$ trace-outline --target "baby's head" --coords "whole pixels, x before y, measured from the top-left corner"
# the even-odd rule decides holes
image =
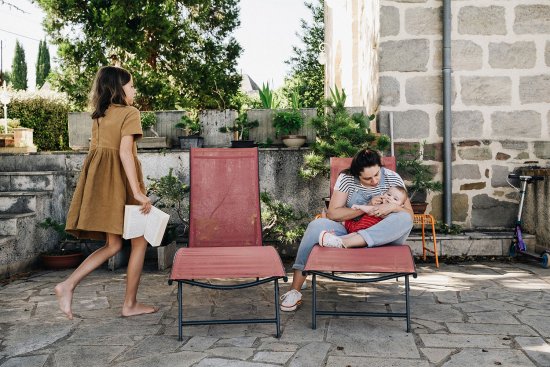
[[[400,186],[392,186],[383,194],[384,198],[387,202],[394,203],[398,205],[403,205],[405,202],[407,198],[407,193],[406,189]]]

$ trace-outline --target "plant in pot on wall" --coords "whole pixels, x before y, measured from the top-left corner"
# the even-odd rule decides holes
[[[180,143],[181,149],[188,149],[196,147],[203,147],[204,142],[204,138],[200,136],[201,130],[201,125],[196,112],[190,112],[181,117],[180,122],[175,125],[176,128],[182,129],[184,133],[183,136],[178,136]]]
[[[442,183],[433,179],[434,175],[429,166],[424,164],[422,160],[424,153],[424,143],[415,145],[412,149],[405,150],[401,149],[399,152],[399,157],[397,161],[397,169],[406,182],[406,187],[408,191],[410,200],[415,214],[423,214],[428,204],[426,201],[427,194],[431,191],[438,192],[442,191]]]
[[[234,121],[233,126],[220,127],[219,131],[223,133],[233,133],[233,139],[231,142],[231,148],[241,148],[252,147],[256,146],[254,140],[249,140],[249,135],[250,129],[260,126],[257,120],[248,121],[248,117],[246,112],[241,112],[238,116]]]
[[[167,148],[166,137],[159,137],[159,135],[153,128],[157,122],[157,117],[154,111],[146,111],[141,113],[141,122],[142,128],[144,132],[149,131],[154,137],[143,137],[138,143],[138,147],[142,149],[153,148],[151,149],[160,148]]]
[[[66,232],[64,223],[61,223],[51,218],[47,218],[38,225],[42,228],[54,230],[58,235],[58,243],[55,248],[44,253],[40,257],[42,265],[48,269],[65,269],[77,267],[82,262],[84,255],[80,247],[80,241]]]
[[[273,119],[273,127],[275,128],[276,136],[281,138],[284,144],[288,147],[297,148],[305,144],[307,138],[303,135],[294,135],[300,130],[304,124],[304,119],[299,109],[299,102],[297,94],[295,90],[292,94],[292,106],[291,110],[286,110],[275,112]]]

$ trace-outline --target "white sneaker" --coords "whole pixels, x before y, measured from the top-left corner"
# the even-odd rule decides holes
[[[328,231],[322,231],[319,236],[319,245],[323,247],[340,248],[344,248],[343,241],[341,238]]]
[[[301,287],[301,290],[303,290],[307,289],[308,285],[307,286],[307,282],[305,279]]]
[[[302,302],[302,295],[299,291],[292,289],[280,297],[281,302],[280,307],[281,311],[294,311]]]

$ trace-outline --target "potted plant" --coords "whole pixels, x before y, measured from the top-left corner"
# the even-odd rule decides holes
[[[275,128],[276,136],[281,138],[284,144],[288,147],[296,148],[302,146],[306,141],[306,136],[302,135],[295,135],[302,127],[304,123],[304,119],[301,114],[300,110],[292,108],[294,109],[283,111],[279,111],[274,114],[273,121],[273,127]]]
[[[191,112],[182,116],[180,120],[175,126],[175,127],[183,130],[183,135],[178,137],[180,144],[181,149],[188,149],[198,147],[203,147],[204,143],[204,138],[200,136],[201,130],[201,125],[197,115],[195,112]]]
[[[249,121],[248,117],[246,112],[241,112],[238,116],[234,121],[233,126],[227,127],[222,127],[218,130],[223,133],[233,133],[233,139],[231,142],[231,148],[241,148],[252,147],[256,146],[254,140],[249,140],[249,135],[250,129],[260,126],[258,120]]]
[[[47,218],[38,225],[42,228],[54,230],[58,235],[58,243],[55,248],[40,255],[41,262],[47,269],[62,269],[73,268],[79,265],[82,261],[84,257],[83,253],[80,248],[80,242],[76,238],[65,232],[65,224],[57,221],[51,218]]]
[[[415,214],[423,214],[428,204],[426,201],[427,194],[431,191],[438,192],[442,191],[442,182],[433,180],[433,174],[428,166],[422,163],[422,159],[424,152],[424,143],[413,146],[414,148],[407,150],[400,150],[400,156],[397,162],[397,167],[398,171],[408,183],[406,187],[409,193],[409,197]]]
[[[154,130],[153,126],[155,126],[157,122],[157,118],[155,112],[151,111],[141,112],[141,125],[144,132],[148,131],[152,133],[154,137],[143,137],[138,143],[138,147],[141,149],[153,148],[151,149],[166,148],[167,146],[166,141],[166,137],[160,137],[158,133]]]

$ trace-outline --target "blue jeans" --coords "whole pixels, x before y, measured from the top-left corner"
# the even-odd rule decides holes
[[[373,247],[390,244],[403,244],[407,238],[413,226],[413,221],[411,215],[406,212],[401,211],[389,215],[380,222],[369,228],[357,232],[365,241],[368,247]],[[340,223],[324,218],[319,218],[309,223],[299,246],[295,262],[292,269],[303,270],[312,249],[318,242],[320,232],[324,230],[333,231],[335,235],[340,236],[347,234],[345,227]]]

